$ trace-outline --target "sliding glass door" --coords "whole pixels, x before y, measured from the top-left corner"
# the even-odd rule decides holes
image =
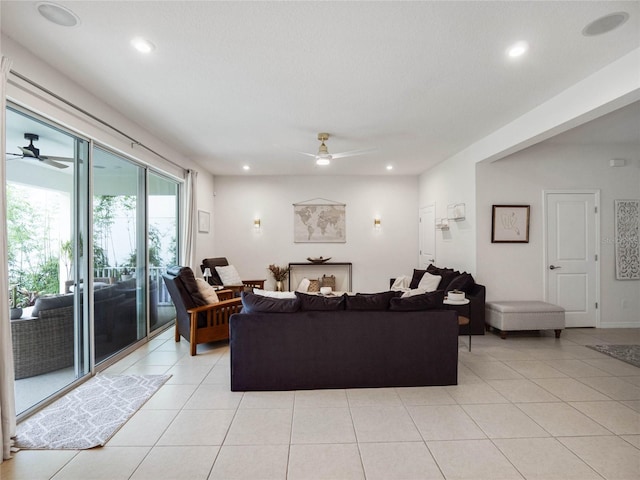
[[[145,169],[122,157],[99,147],[93,147],[93,247],[94,303],[94,339],[96,363],[100,363],[119,351],[131,345],[146,335],[147,299],[147,280],[145,203]]]
[[[16,384],[16,405],[18,413],[24,412],[88,373],[89,369],[88,325],[84,311],[88,298],[80,286],[87,268],[83,233],[86,229],[87,182],[88,142],[63,130],[16,109],[7,108],[6,189],[9,287],[12,306],[11,322]]]
[[[151,331],[155,331],[174,321],[175,317],[175,308],[162,278],[162,272],[166,271],[167,265],[178,265],[179,211],[179,185],[173,180],[155,173],[150,173],[148,185],[148,242],[150,281],[149,296],[149,318]]]
[[[176,264],[179,245],[179,182],[64,129],[19,108],[7,107],[6,136],[7,140],[6,171],[9,288],[13,304],[11,324],[15,365],[17,412],[27,412],[91,372],[95,366],[106,365],[115,356],[149,335],[174,323],[175,311],[160,275],[169,264]]]

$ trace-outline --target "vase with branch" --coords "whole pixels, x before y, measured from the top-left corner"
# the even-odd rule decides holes
[[[284,282],[289,274],[289,266],[284,267],[278,266],[274,264],[270,264],[268,268],[274,278],[276,282],[276,291],[284,291]]]

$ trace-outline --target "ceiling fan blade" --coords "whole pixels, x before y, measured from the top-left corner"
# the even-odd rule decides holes
[[[297,153],[308,156],[315,158],[316,158],[317,154],[315,154],[304,152],[297,151],[296,153]]]
[[[28,148],[22,147],[18,147],[22,152],[24,157],[26,157],[37,158],[35,154],[30,150]]]
[[[67,168],[70,166],[49,159],[40,157],[39,160],[40,161],[48,165],[61,169]]]
[[[333,159],[342,158],[352,156],[362,155],[368,153],[375,151],[378,148],[367,148],[369,149],[364,149],[344,152],[336,153],[332,154]]]
[[[74,158],[66,157],[52,156],[46,155],[48,156],[42,156],[42,155],[38,158],[45,160],[45,159],[60,162],[69,162],[73,163],[75,160]]]

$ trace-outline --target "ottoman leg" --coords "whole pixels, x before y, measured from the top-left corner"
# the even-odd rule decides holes
[[[503,340],[507,338],[507,332],[505,331],[501,331],[500,334],[501,339],[503,339]]]
[[[555,338],[560,338],[561,332],[563,330],[559,329],[555,329]]]

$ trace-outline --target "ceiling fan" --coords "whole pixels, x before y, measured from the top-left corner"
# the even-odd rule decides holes
[[[310,156],[316,159],[316,165],[329,165],[332,160],[352,156],[361,155],[375,150],[375,148],[371,148],[330,154],[325,143],[331,136],[327,133],[318,133],[317,139],[321,142],[318,152],[315,154],[304,152],[297,152],[305,155]]]
[[[39,138],[38,134],[29,133],[25,133],[24,138],[30,141],[29,145],[25,147],[17,147],[21,150],[22,154],[16,154],[10,153],[7,155],[12,155],[18,158],[27,159],[36,159],[48,165],[61,169],[67,168],[70,166],[59,162],[74,162],[73,158],[40,155],[40,150],[34,146],[33,142],[38,140]],[[17,158],[13,158],[12,160]]]

